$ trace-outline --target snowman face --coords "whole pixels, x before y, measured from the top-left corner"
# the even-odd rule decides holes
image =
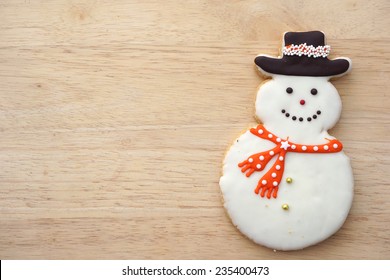
[[[328,77],[284,76],[286,75],[273,75],[273,78],[262,85],[258,92],[256,102],[256,116],[265,124],[280,129],[287,126],[292,127],[298,130],[306,129],[319,132],[330,129],[339,119],[341,111],[341,100],[336,88],[330,83]]]

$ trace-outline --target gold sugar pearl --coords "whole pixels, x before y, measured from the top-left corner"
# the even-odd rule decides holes
[[[287,204],[283,204],[282,207],[282,209],[287,211],[288,209],[289,211],[289,205]]]
[[[291,177],[287,177],[286,180],[287,183],[290,184],[294,181],[293,180]]]

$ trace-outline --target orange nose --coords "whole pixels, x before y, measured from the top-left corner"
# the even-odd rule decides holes
[[[301,99],[303,100],[300,100],[300,104],[303,105],[305,104],[305,100]]]

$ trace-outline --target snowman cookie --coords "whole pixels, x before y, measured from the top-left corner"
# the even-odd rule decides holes
[[[334,234],[343,224],[351,207],[353,196],[353,175],[349,159],[344,153],[342,143],[334,137],[328,134],[328,130],[333,127],[340,118],[341,110],[341,100],[337,90],[330,82],[330,78],[342,76],[351,70],[351,60],[343,57],[332,60],[328,58],[331,47],[325,44],[325,35],[319,31],[309,32],[286,32],[284,38],[281,57],[277,58],[261,54],[254,59],[259,71],[270,79],[264,82],[258,90],[256,100],[256,116],[263,123],[247,131],[238,138],[227,153],[223,163],[223,174],[219,181],[224,200],[224,205],[233,223],[242,233],[255,242],[270,248],[280,250],[297,250],[318,243]]]

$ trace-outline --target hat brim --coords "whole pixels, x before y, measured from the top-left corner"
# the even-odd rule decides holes
[[[284,56],[281,58],[276,58],[263,55],[260,55],[255,58],[255,63],[263,72],[271,74],[276,74],[298,76],[316,76],[320,77],[333,76],[340,76],[347,73],[351,67],[351,61],[346,58],[339,58],[332,60],[321,57],[316,58],[303,56]]]

